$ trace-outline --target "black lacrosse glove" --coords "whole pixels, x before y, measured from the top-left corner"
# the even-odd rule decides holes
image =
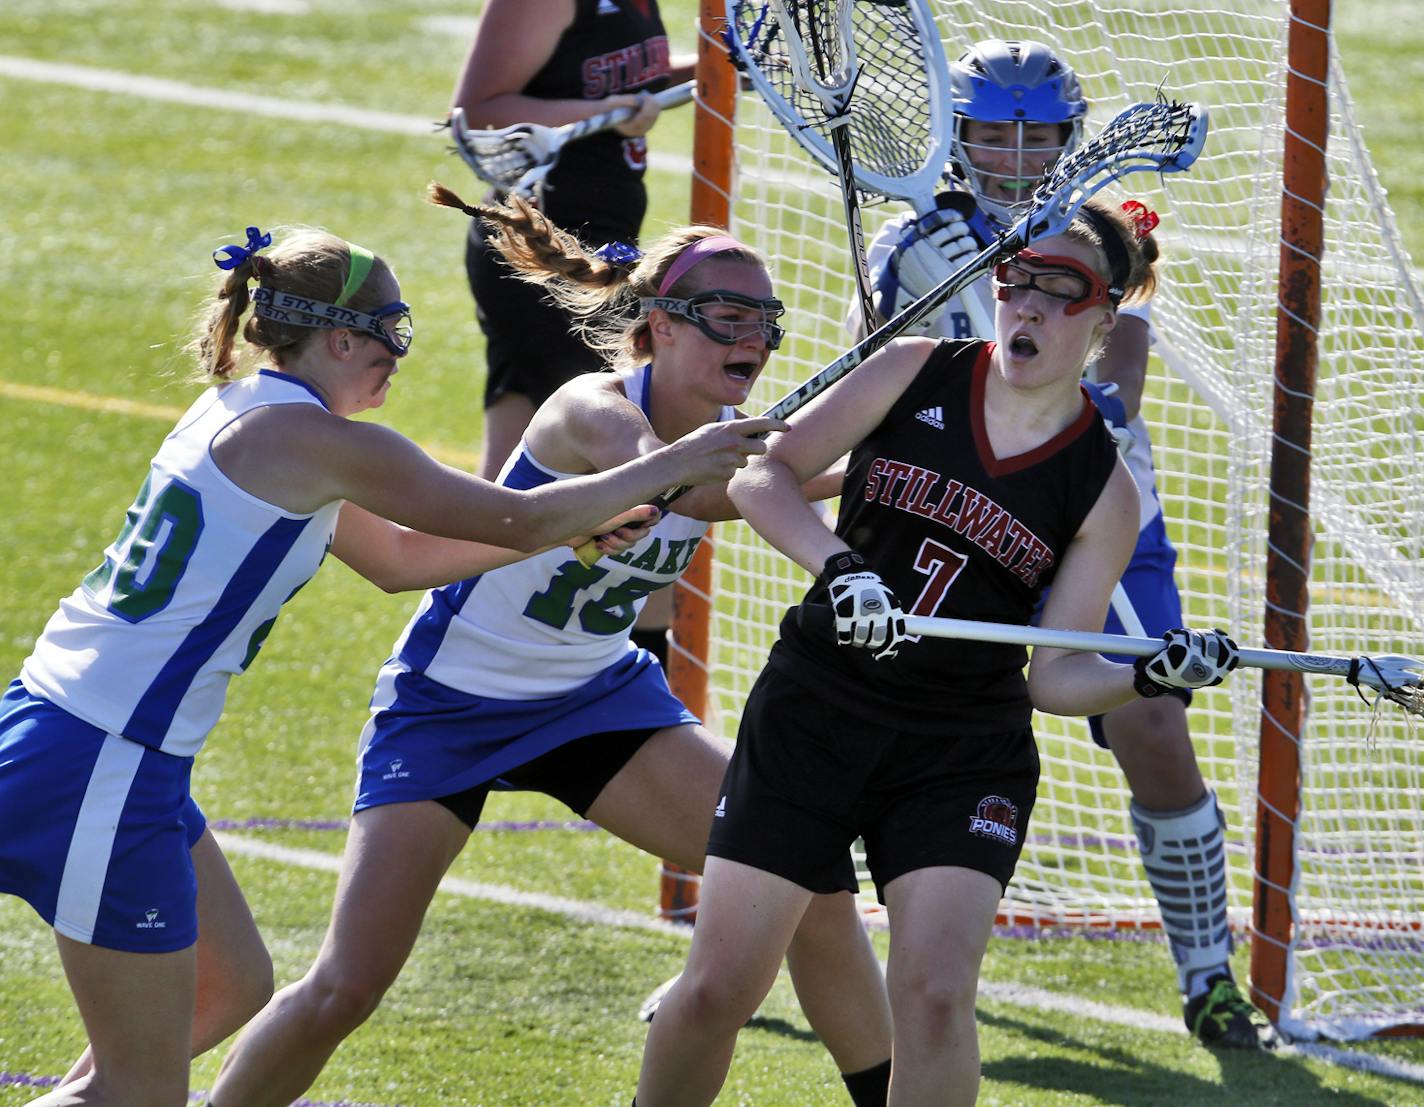
[[[1198,632],[1176,627],[1163,635],[1164,647],[1154,655],[1138,658],[1134,664],[1134,688],[1141,697],[1152,698],[1174,689],[1191,689],[1218,685],[1238,665],[1239,651],[1233,640],[1222,631]]]
[[[827,560],[821,574],[822,581],[826,584],[835,617],[837,643],[870,650],[876,661],[894,657],[898,646],[906,637],[903,614],[893,593],[875,572],[870,570],[865,559],[853,551],[845,551],[834,555]]]

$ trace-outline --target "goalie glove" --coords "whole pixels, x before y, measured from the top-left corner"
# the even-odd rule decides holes
[[[1233,640],[1222,631],[1198,632],[1176,627],[1163,635],[1164,647],[1154,655],[1138,658],[1134,664],[1134,687],[1140,696],[1151,698],[1173,689],[1192,689],[1217,685],[1237,666],[1239,659],[1238,649]]]
[[[883,319],[889,320],[941,283],[980,251],[981,247],[964,215],[954,208],[941,208],[922,215],[903,229],[889,254],[872,275],[875,309]],[[938,322],[938,314],[933,314],[906,332],[924,334],[934,330]],[[972,288],[964,293],[974,295]]]
[[[1125,455],[1129,453],[1136,441],[1136,436],[1129,424],[1124,403],[1117,395],[1119,388],[1116,382],[1098,383],[1083,379],[1079,383],[1096,407],[1120,452]]]
[[[870,570],[865,559],[853,551],[845,551],[828,558],[820,577],[826,584],[835,617],[837,643],[871,650],[876,661],[894,657],[900,644],[906,637],[903,614],[892,592],[876,573]]]

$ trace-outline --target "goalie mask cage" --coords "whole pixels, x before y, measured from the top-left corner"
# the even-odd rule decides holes
[[[1353,115],[1341,67],[1328,41],[1329,0],[1005,0],[933,0],[949,57],[981,38],[1031,39],[1056,46],[1090,94],[1089,133],[1128,104],[1166,94],[1208,105],[1213,127],[1197,167],[1165,183],[1143,173],[1109,194],[1139,197],[1162,214],[1163,284],[1153,303],[1157,340],[1144,403],[1188,626],[1230,626],[1242,643],[1343,654],[1424,654],[1424,523],[1418,398],[1424,391],[1419,290]],[[1221,688],[1199,692],[1189,714],[1200,766],[1226,817],[1232,928],[1251,937],[1253,998],[1289,1033],[1343,1039],[1424,1031],[1424,745],[1407,715],[1386,704],[1372,712],[1343,680],[1239,672]],[[844,322],[856,290],[836,183],[793,143],[752,92],[737,93],[722,43],[723,7],[703,0],[693,218],[721,223],[768,255],[779,295],[788,305],[788,342],[772,359],[749,409],[759,411],[850,346]],[[1158,909],[1137,857],[1123,775],[1080,720],[1036,716],[1043,772],[1026,850],[1001,909],[1000,923],[1038,928],[1159,928]],[[809,578],[740,523],[717,527],[710,575],[678,588],[673,680],[718,733],[734,736],[746,693],[770,650],[782,612],[803,593]],[[866,234],[904,208],[865,197]]]

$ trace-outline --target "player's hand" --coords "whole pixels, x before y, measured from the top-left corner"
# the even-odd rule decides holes
[[[606,111],[624,107],[635,108],[635,114],[629,119],[613,128],[616,133],[624,137],[632,138],[641,137],[649,132],[660,115],[661,107],[656,98],[651,93],[641,92],[636,94],[608,97]]]
[[[979,243],[963,215],[953,208],[942,208],[925,214],[906,227],[885,261],[873,275],[875,309],[884,319],[889,320],[941,283],[981,250]],[[906,333],[926,333],[936,325],[935,317],[931,316]]]
[[[1134,686],[1140,695],[1151,698],[1171,689],[1192,689],[1218,685],[1239,663],[1239,652],[1235,642],[1220,629],[1202,633],[1176,627],[1163,635],[1164,647],[1154,655],[1137,659],[1134,664]]]
[[[906,637],[903,614],[894,595],[877,574],[870,570],[864,558],[853,551],[843,551],[828,559],[821,573],[822,580],[826,583],[835,616],[837,643],[870,650],[876,661],[896,656],[898,646]]]
[[[723,483],[727,480],[753,456],[765,453],[768,445],[761,438],[769,433],[784,431],[789,427],[784,420],[758,417],[706,424],[666,448],[676,460],[678,468],[671,483],[690,485]]]
[[[615,555],[626,551],[646,537],[661,517],[662,513],[654,505],[641,505],[616,516],[596,528],[594,534],[571,538],[565,544],[575,550],[592,540],[601,556]]]
[[[1119,388],[1116,382],[1098,383],[1083,379],[1080,383],[1098,410],[1121,453],[1128,454],[1137,439],[1129,424],[1124,403],[1117,395]]]

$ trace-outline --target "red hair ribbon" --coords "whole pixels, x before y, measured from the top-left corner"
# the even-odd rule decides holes
[[[1161,223],[1158,215],[1139,201],[1130,200],[1123,203],[1121,209],[1133,223],[1135,236],[1139,242],[1145,238]]]

